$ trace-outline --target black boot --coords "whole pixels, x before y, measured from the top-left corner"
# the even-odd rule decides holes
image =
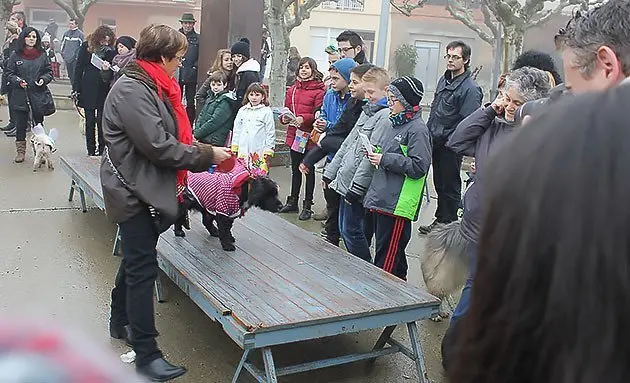
[[[110,336],[115,339],[124,340],[127,345],[131,347],[132,345],[131,338],[132,340],[131,329],[130,325],[121,326],[117,326],[110,323]]]
[[[312,200],[304,200],[303,203],[303,209],[301,213],[298,218],[299,220],[303,221],[311,219],[313,212],[311,208],[313,204]]]
[[[287,198],[287,203],[280,209],[279,213],[295,213],[299,212],[299,209],[297,203],[297,198],[295,198],[290,196],[288,197]]]
[[[149,364],[141,366],[136,366],[136,371],[141,375],[147,377],[150,381],[157,382],[165,382],[176,378],[185,374],[187,370],[183,367],[174,366],[163,358],[159,358],[150,362]]]
[[[4,132],[7,137],[15,137],[16,135],[17,130],[15,126],[10,130]]]
[[[15,129],[15,125],[11,120],[7,125],[0,128],[1,131],[11,131],[11,130]]]

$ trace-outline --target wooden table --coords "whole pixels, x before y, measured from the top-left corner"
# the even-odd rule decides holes
[[[237,252],[223,252],[217,238],[211,238],[196,215],[191,216],[192,229],[185,238],[177,238],[170,232],[163,233],[157,247],[159,266],[208,316],[222,325],[224,330],[244,351],[232,381],[236,383],[240,374],[244,368],[260,382],[275,383],[278,377],[321,368],[366,360],[400,352],[415,361],[420,382],[428,382],[416,321],[430,317],[438,311],[439,300],[412,284],[405,282],[297,227],[278,216],[253,209],[244,218],[236,221],[233,231],[237,248]],[[275,367],[272,351],[273,346],[342,334],[359,332],[371,329],[385,329],[372,350],[365,352],[280,368]],[[411,350],[390,337],[396,326],[407,325],[411,346]],[[264,372],[248,360],[249,353],[260,349],[264,362]],[[161,288],[157,287],[159,300],[163,301]]]
[[[100,168],[101,158],[94,156],[81,156],[67,157],[61,156],[60,161],[61,165],[65,172],[69,174],[71,178],[71,182],[68,200],[73,201],[75,191],[78,191],[83,213],[87,212],[86,196],[88,196],[100,210],[105,211],[105,206],[100,179]],[[118,229],[114,242],[112,254],[118,256],[120,247],[120,234]]]

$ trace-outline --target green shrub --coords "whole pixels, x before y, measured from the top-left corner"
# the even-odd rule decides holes
[[[395,50],[394,55],[394,61],[396,72],[398,76],[414,76],[418,59],[417,52],[415,46],[411,44],[402,44]]]

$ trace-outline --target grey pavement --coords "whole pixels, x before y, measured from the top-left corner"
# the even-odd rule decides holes
[[[25,164],[14,164],[14,141],[0,134],[0,257],[0,315],[24,315],[44,320],[50,318],[68,328],[72,328],[84,333],[117,355],[130,350],[119,342],[108,338],[109,298],[119,260],[110,254],[116,226],[106,220],[105,214],[96,208],[82,214],[77,203],[67,202],[70,179],[58,165],[54,172],[43,170],[33,174],[31,170],[32,153],[28,152]],[[169,280],[164,286],[169,302],[156,305],[159,344],[169,360],[186,366],[190,371],[176,382],[229,382],[242,352],[223,332],[220,326],[212,321]],[[379,359],[374,370],[368,373],[361,362],[282,378],[280,382],[393,383],[416,381],[416,371],[412,362],[400,354]],[[282,366],[332,356],[368,350],[376,340],[379,332],[373,331],[287,345],[274,349],[275,365]],[[59,128],[58,155],[85,155],[85,146],[75,111],[60,111],[46,119],[45,126]],[[447,326],[447,322],[435,323],[428,320],[421,322],[421,338],[430,377],[436,383],[445,382],[440,360],[440,341]],[[414,230],[408,250],[410,269],[410,283],[423,285],[418,255],[423,249],[423,238]],[[285,166],[271,169],[271,175],[281,186],[281,199],[289,192],[290,171]],[[299,222],[296,215],[284,215],[286,219],[316,233],[322,230],[319,222]],[[435,200],[424,207],[419,222],[430,223],[436,204]],[[325,206],[321,191],[318,187],[314,209],[318,211]],[[406,332],[401,329],[393,333],[396,338],[407,344]],[[4,105],[0,110],[0,118],[6,121],[7,111]],[[242,383],[255,381],[249,378],[241,378]]]

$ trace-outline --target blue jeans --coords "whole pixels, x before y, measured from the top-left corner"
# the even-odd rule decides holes
[[[346,248],[352,254],[371,263],[371,255],[368,243],[365,234],[363,222],[365,210],[362,204],[358,202],[351,204],[342,199],[340,203],[339,212],[339,229]]]
[[[467,249],[469,260],[469,267],[470,269],[469,274],[462,291],[461,297],[453,313],[451,320],[450,327],[452,327],[456,321],[464,315],[465,315],[470,305],[470,301],[472,289],[472,287],[476,272],[476,267],[477,245],[470,242]]]

